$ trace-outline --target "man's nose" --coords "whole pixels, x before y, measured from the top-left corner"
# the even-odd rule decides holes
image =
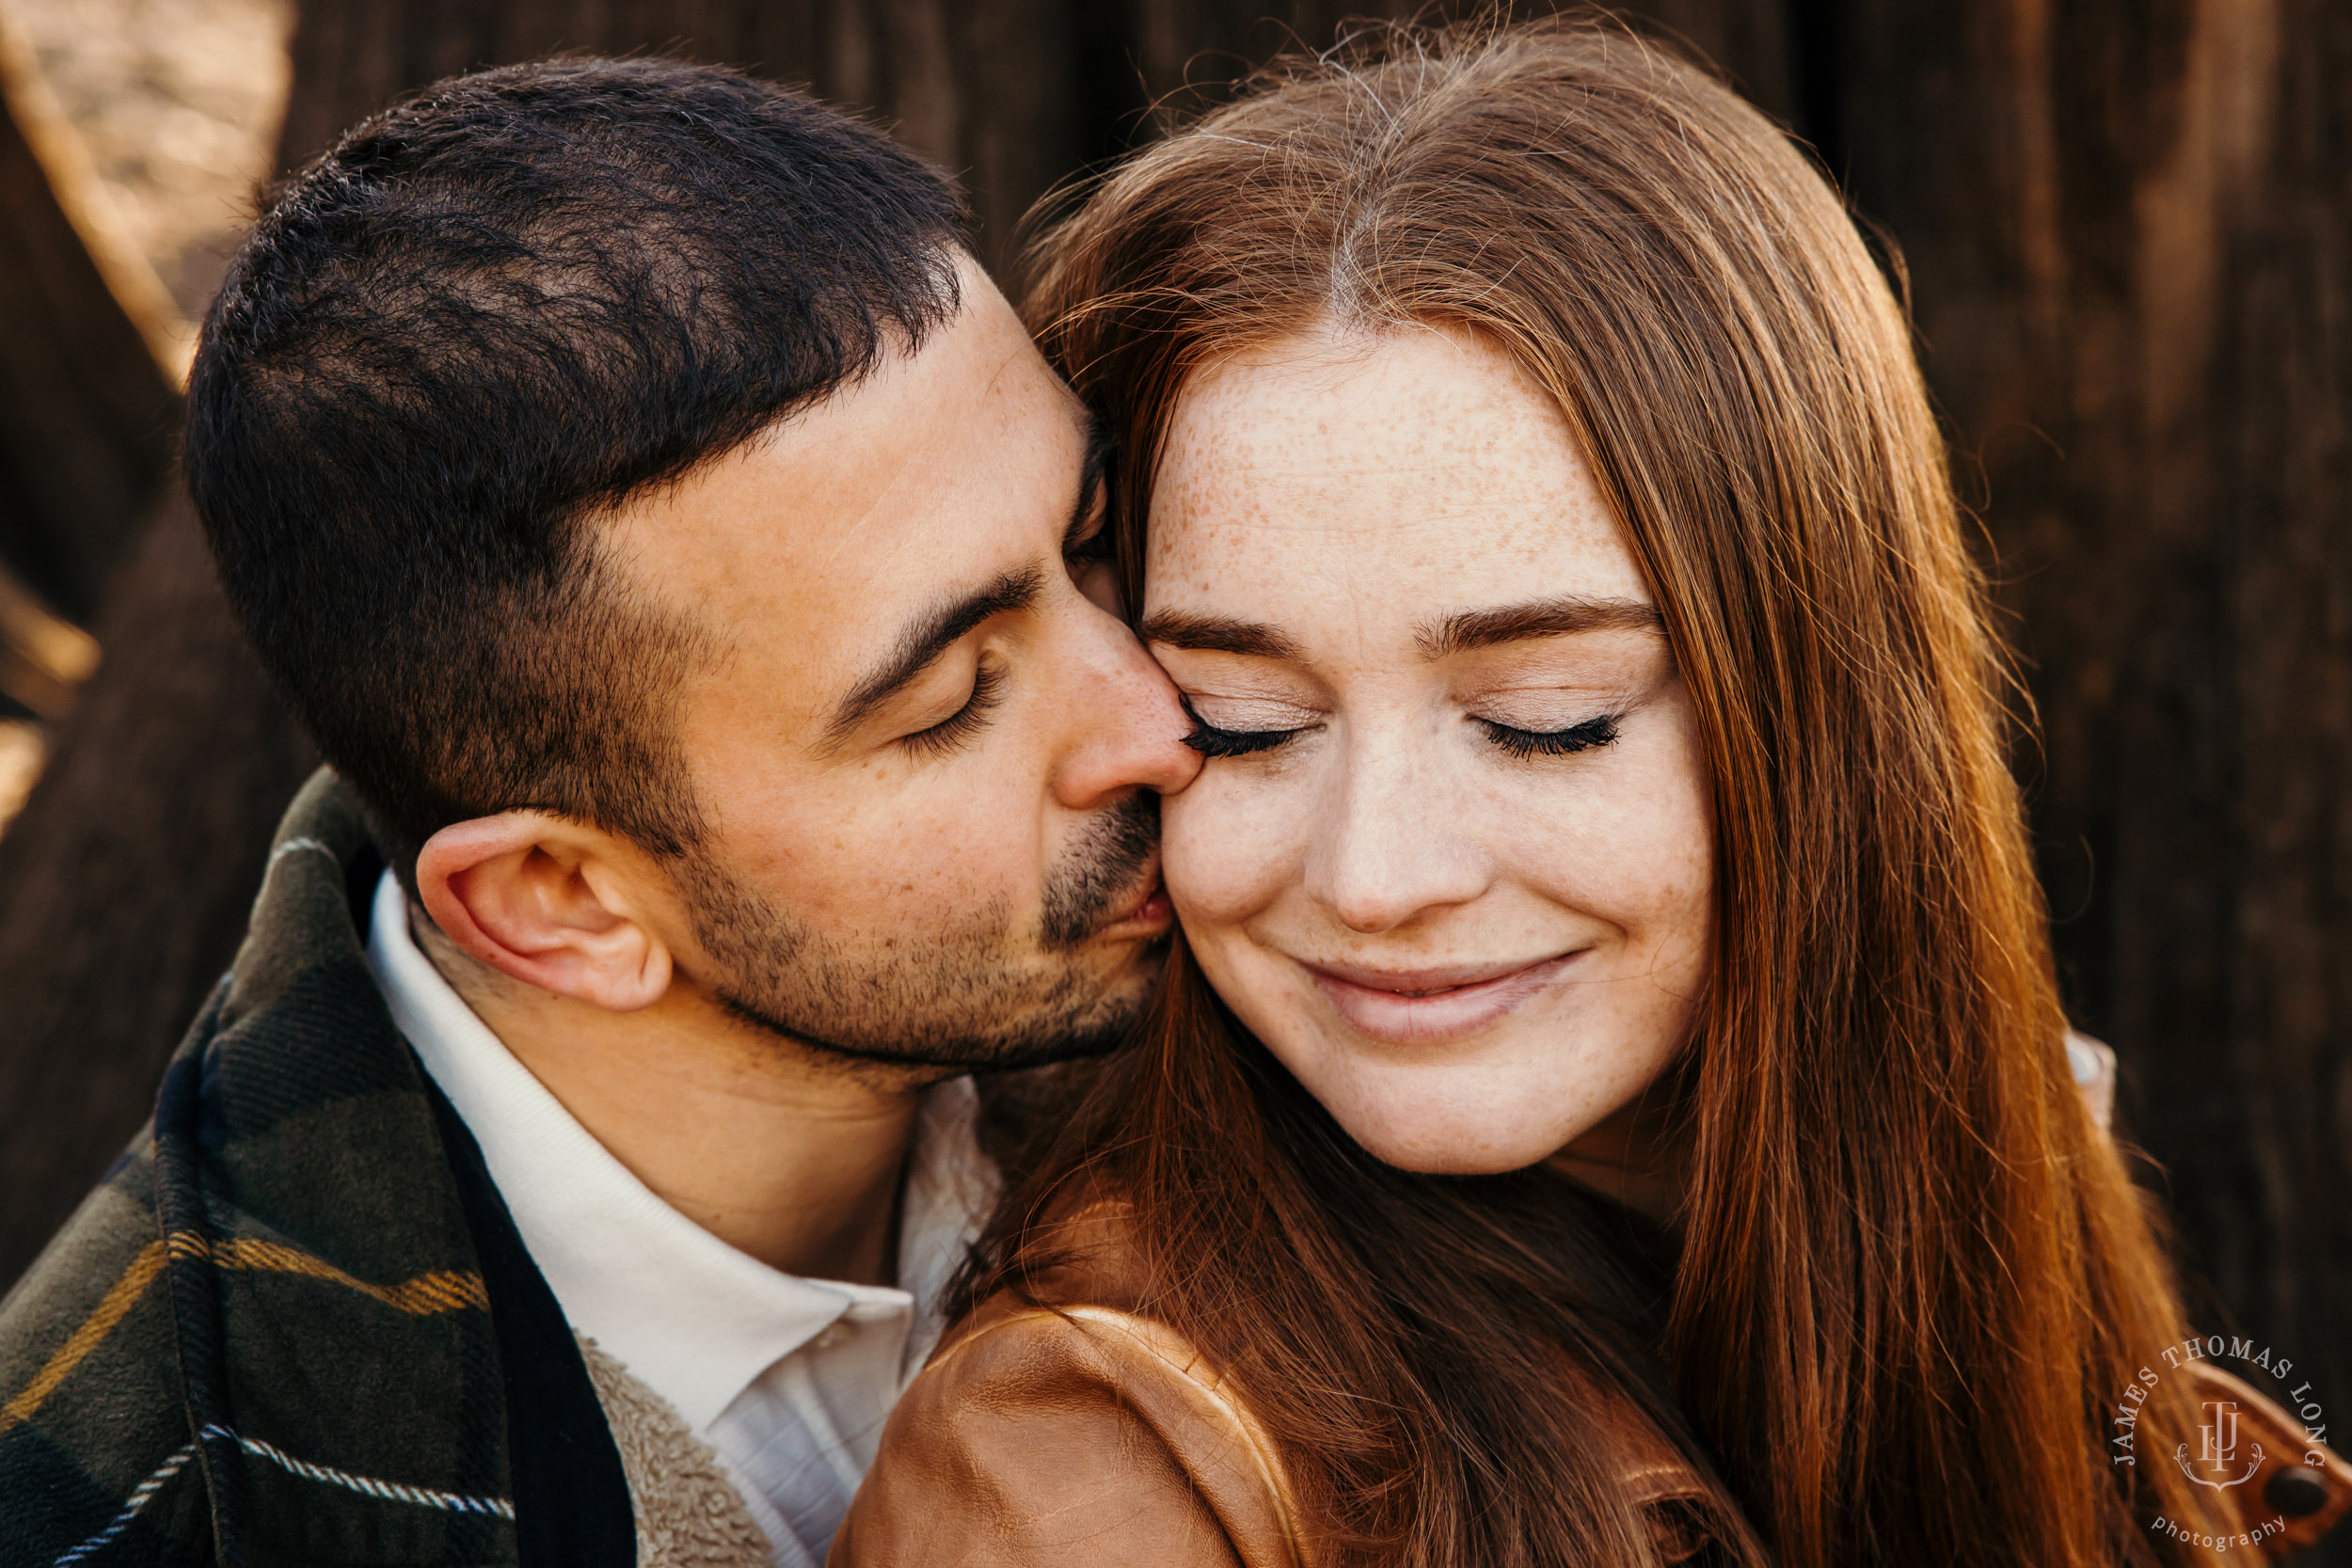
[[[1165,672],[1121,621],[1089,605],[1087,633],[1068,699],[1072,739],[1053,780],[1057,800],[1071,810],[1089,809],[1109,797],[1139,786],[1168,794],[1183,789],[1199,772],[1202,758],[1182,741],[1192,727]]]

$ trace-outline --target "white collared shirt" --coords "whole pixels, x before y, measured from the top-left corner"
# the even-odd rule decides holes
[[[394,1020],[481,1147],[490,1175],[570,1324],[666,1401],[717,1452],[771,1544],[776,1568],[818,1568],[874,1454],[884,1418],[940,1337],[943,1291],[996,1198],[999,1176],[976,1141],[977,1090],[968,1076],[932,1087],[921,1104],[903,1191],[897,1289],[788,1275],[728,1245],[657,1196],[586,1131],[450,987],[410,936],[405,893],[388,871],[375,890],[367,956]]]

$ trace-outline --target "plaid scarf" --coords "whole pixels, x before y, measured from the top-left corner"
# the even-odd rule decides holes
[[[576,1343],[489,1180],[478,1149],[395,1029],[363,956],[367,895],[382,864],[352,796],[324,770],[300,793],[280,828],[243,949],[167,1067],[152,1121],[0,1307],[0,1562],[64,1567],[121,1563],[619,1565],[636,1560],[628,1485]]]

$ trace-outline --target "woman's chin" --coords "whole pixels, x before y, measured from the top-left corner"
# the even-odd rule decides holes
[[[1550,1118],[1445,1114],[1443,1107],[1421,1105],[1331,1107],[1343,1129],[1369,1153],[1385,1164],[1416,1174],[1461,1176],[1498,1175],[1525,1168],[1548,1160],[1584,1128],[1571,1124],[1564,1133],[1561,1123]]]

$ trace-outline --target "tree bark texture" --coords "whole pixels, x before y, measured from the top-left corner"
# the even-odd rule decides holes
[[[2078,1021],[2119,1049],[2124,1123],[2163,1166],[2199,1322],[2246,1331],[2296,1359],[2324,1399],[2352,1393],[2352,12],[2328,0],[2193,0],[1903,7],[1846,1],[1829,25],[1835,115],[1821,140],[1858,204],[1891,230],[1908,258],[1925,360],[1954,433],[1965,492],[1979,504],[2043,726],[2042,746],[2023,755],[2066,990]]]
[[[1046,190],[1148,135],[1154,105],[1191,102],[1284,48],[1327,46],[1345,18],[1401,18],[1431,9],[1411,0],[508,0],[480,5],[450,0],[372,6],[314,1],[302,7],[294,41],[294,88],[279,148],[289,168],[325,148],[352,121],[422,84],[457,71],[570,50],[602,53],[654,51],[739,65],[872,112],[971,190],[983,256],[1003,271],[1023,215]],[[1791,112],[1793,96],[1779,0],[1660,0],[1646,8],[1669,30],[1731,68],[1748,91],[1774,113]],[[1453,13],[1478,8],[1456,0]]]
[[[108,574],[130,541],[167,471],[179,422],[178,398],[137,325],[119,301],[37,155],[11,95],[0,94],[0,561],[56,611],[80,621],[93,614]],[[8,39],[0,35],[0,68],[5,68]]]
[[[2122,1057],[2124,1122],[2165,1169],[2200,1322],[2253,1335],[2299,1361],[2323,1395],[2352,1400],[2352,559],[2344,522],[2352,463],[2352,10],[2329,0],[1655,0],[1627,8],[1694,45],[1808,140],[1906,262],[1923,353],[2044,727],[2023,754],[2070,1006]],[[1406,0],[1343,5],[1319,0],[427,0],[374,6],[311,0],[301,14],[283,154],[298,163],[363,114],[443,72],[563,49],[660,49],[737,62],[870,109],[973,189],[984,255],[1004,264],[1022,213],[1046,189],[1154,130],[1153,106],[1207,93],[1285,43],[1327,44],[1341,16],[1418,10]],[[283,762],[292,745],[257,686],[240,674],[185,697]],[[238,895],[182,893],[158,923],[230,921],[258,874],[258,858],[218,872]],[[90,906],[60,893],[44,921],[63,940]],[[54,1013],[96,1038],[99,998]],[[30,893],[0,875],[13,920]]]
[[[316,758],[281,714],[230,620],[193,514],[176,486],[145,531],[96,626],[107,661],[86,687],[32,798],[0,841],[0,1280],[12,1280],[130,1138],[148,1113],[165,1060],[235,951],[278,815]]]

